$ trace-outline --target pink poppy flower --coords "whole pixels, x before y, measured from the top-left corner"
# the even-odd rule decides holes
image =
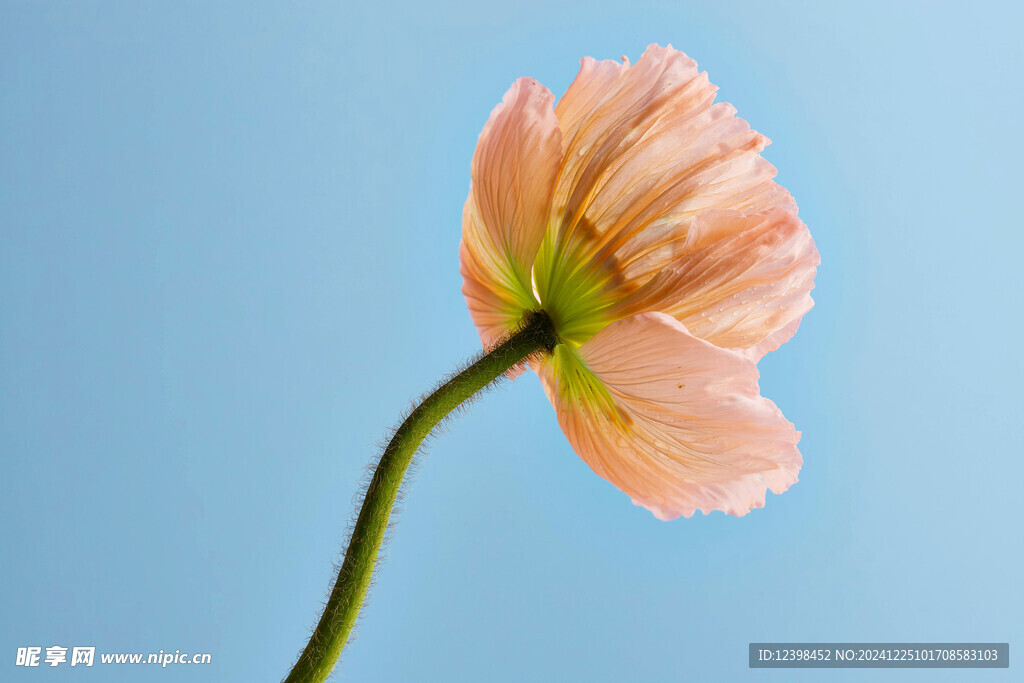
[[[572,446],[594,471],[663,520],[717,510],[738,516],[763,505],[767,489],[780,494],[796,481],[802,460],[797,445],[799,434],[771,401],[759,395],[757,361],[790,338],[813,303],[809,295],[820,257],[788,191],[774,182],[775,168],[759,155],[770,140],[750,129],[728,103],[714,103],[716,89],[686,54],[652,44],[635,65],[584,58],[577,77],[556,105],[551,91],[529,78],[515,82],[485,124],[472,163],[472,185],[464,210],[461,267],[469,310],[487,349],[518,326],[527,311],[544,310],[560,339],[552,354],[533,364]]]

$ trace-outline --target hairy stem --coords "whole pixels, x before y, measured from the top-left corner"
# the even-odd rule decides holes
[[[286,683],[319,683],[326,680],[346,643],[365,597],[391,512],[406,471],[423,440],[438,423],[476,393],[502,376],[508,370],[539,352],[550,351],[557,341],[550,319],[544,312],[530,312],[525,316],[519,329],[464,370],[451,378],[424,399],[402,423],[385,449],[369,485],[339,574],[321,618],[303,652],[287,678]]]

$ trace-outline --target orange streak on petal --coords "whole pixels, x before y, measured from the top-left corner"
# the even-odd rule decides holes
[[[715,89],[693,60],[673,48],[651,45],[635,66],[584,59],[578,76],[555,107],[566,144],[552,207],[553,225],[562,225],[561,241],[566,244],[587,243],[594,264],[619,274],[612,286],[630,292],[680,256],[691,220],[708,209],[732,209],[752,213],[782,205],[795,211],[791,196],[773,181],[776,169],[759,155],[769,141],[735,116],[735,108],[725,103],[714,104]]]
[[[621,317],[648,311],[660,311],[679,319],[691,333],[720,347],[749,350],[755,361],[791,337],[803,315],[814,305],[810,295],[820,258],[807,228],[794,214],[782,209],[748,216],[736,212],[710,211],[703,214],[693,223],[684,245],[685,254],[622,302],[617,312]]]

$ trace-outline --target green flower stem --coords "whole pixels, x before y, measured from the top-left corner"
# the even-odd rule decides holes
[[[476,393],[499,378],[507,371],[537,353],[551,351],[558,341],[550,320],[544,312],[531,312],[526,314],[520,327],[497,346],[447,381],[424,399],[402,423],[385,449],[369,485],[336,582],[323,613],[306,647],[287,678],[286,683],[319,683],[326,680],[346,643],[366,594],[392,509],[408,466],[425,437],[448,415]]]

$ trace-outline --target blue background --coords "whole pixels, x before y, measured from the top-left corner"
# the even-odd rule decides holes
[[[1007,3],[553,3],[284,4],[3,2],[0,12],[0,510],[0,678],[7,680],[277,680],[303,645],[331,581],[356,492],[376,445],[410,400],[479,346],[460,292],[457,250],[471,154],[487,115],[516,76],[533,76],[561,95],[584,56],[637,59],[648,42],[672,43],[694,57],[746,120],[775,141],[765,154],[796,198],[822,254],[813,309],[795,339],[761,362],[762,389],[803,432],[801,483],[741,520],[717,513],[663,524],[591,472],[569,447],[533,374],[489,394],[436,439],[421,462],[340,678],[353,681],[1010,680],[1019,668],[990,672],[750,671],[746,660],[749,641],[1006,641],[1021,646],[1021,313],[1021,14]],[[210,651],[209,667],[24,670],[13,666],[17,646],[96,645],[99,651]]]

